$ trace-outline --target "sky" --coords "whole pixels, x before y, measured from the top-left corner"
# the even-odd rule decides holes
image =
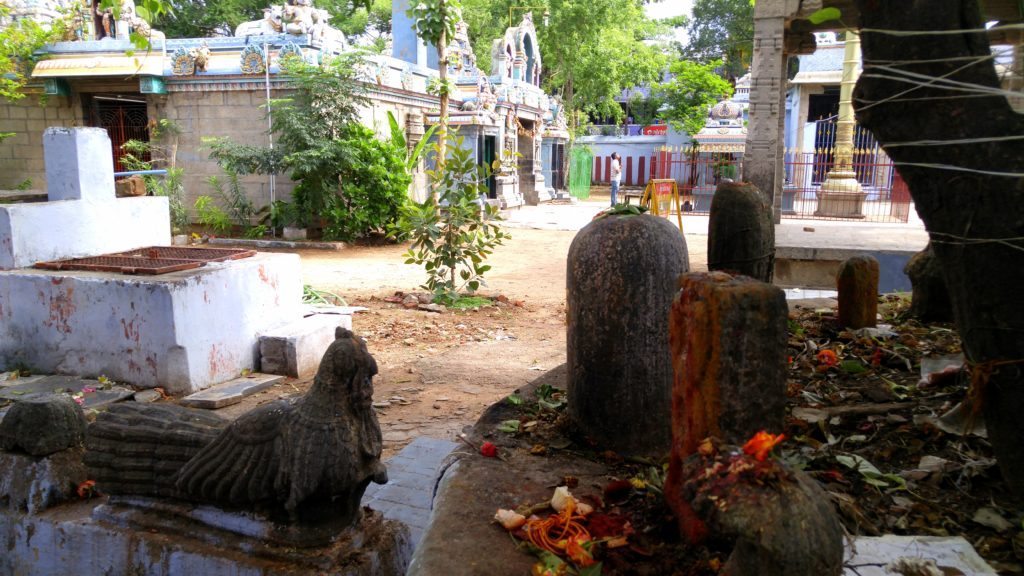
[[[645,5],[645,11],[648,16],[653,19],[660,19],[684,14],[689,15],[692,10],[693,0],[662,0],[649,3]],[[686,37],[685,30],[681,28],[676,31],[677,39],[681,42],[685,43]]]

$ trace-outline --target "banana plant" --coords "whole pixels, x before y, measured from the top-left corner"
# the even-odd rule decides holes
[[[391,141],[398,147],[407,150],[406,165],[407,171],[411,176],[424,150],[429,143],[438,125],[434,125],[427,129],[423,136],[413,149],[409,151],[404,133],[393,113],[390,111],[387,112],[391,135]]]

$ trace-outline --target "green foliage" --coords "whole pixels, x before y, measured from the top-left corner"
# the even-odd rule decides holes
[[[316,289],[307,284],[303,286],[303,293],[302,302],[306,304],[334,306],[347,306],[346,300],[340,296],[330,291]]]
[[[411,174],[415,169],[424,150],[437,128],[436,124],[429,127],[415,147],[410,152],[408,150],[405,163],[407,171]],[[407,142],[403,131],[399,125],[397,120],[392,112],[387,111],[391,138],[391,143],[400,149],[407,149]]]
[[[31,178],[27,178],[15,186],[15,190],[22,191],[26,191],[31,190],[32,186],[33,186],[33,182]]]
[[[428,45],[433,46],[437,45],[443,35],[449,41],[454,37],[456,25],[462,18],[461,6],[458,0],[418,0],[407,11],[409,17],[413,19],[417,33]]]
[[[421,204],[409,203],[403,210],[403,227],[411,231],[412,244],[406,255],[406,264],[423,265],[429,279],[422,287],[434,293],[436,299],[456,300],[463,289],[473,292],[482,284],[484,275],[491,267],[483,262],[509,236],[496,224],[499,219],[496,208],[480,201],[490,170],[485,166],[477,166],[471,151],[462,148],[462,138],[455,136],[452,141],[448,160],[443,169],[427,171],[437,190],[441,209],[430,199]]]
[[[170,38],[196,38],[222,35],[231,36],[238,25],[244,22],[263,19],[263,9],[273,3],[266,0],[218,0],[214,2],[203,0],[173,0],[173,11],[166,11],[151,21],[154,27],[163,31]],[[348,34],[360,29],[358,22],[362,21],[364,30],[369,21],[379,23],[383,8],[380,1],[366,0],[317,0],[317,7],[327,9],[332,17],[334,25]],[[370,20],[366,16],[368,8],[373,15]],[[388,16],[390,14],[390,2],[384,1],[387,5]],[[140,12],[140,16],[149,19]],[[390,30],[389,24],[386,30]]]
[[[705,126],[709,108],[720,100],[732,96],[733,87],[714,71],[722,64],[716,60],[705,65],[685,60],[681,60],[671,64],[670,71],[674,76],[671,81],[656,85],[655,91],[664,99],[669,109],[662,116],[674,126],[692,136]]]
[[[226,212],[217,206],[213,198],[204,195],[198,197],[195,202],[194,207],[196,211],[199,223],[213,230],[217,235],[223,235],[231,230],[232,221]]]
[[[24,18],[14,22],[9,22],[0,27],[0,97],[10,101],[17,101],[25,96],[22,90],[38,58],[36,52],[46,44],[62,38],[67,31],[70,21],[70,15],[65,15],[45,26],[33,20]],[[0,2],[0,21],[8,19],[11,11],[6,2]],[[13,135],[13,133],[0,133],[0,140]]]
[[[126,153],[122,157],[122,163],[129,171],[140,171],[163,167],[168,171],[165,176],[143,175],[148,193],[157,196],[163,196],[168,198],[172,232],[185,233],[189,225],[189,217],[184,200],[184,170],[176,166],[175,158],[177,145],[176,138],[180,130],[174,122],[162,119],[157,122],[150,135],[153,140],[168,138],[171,142],[165,145],[137,140],[129,140],[121,146]],[[148,154],[152,160],[146,161],[141,159]]]
[[[339,148],[345,152],[338,155],[339,162],[334,167],[342,184],[338,193],[326,197],[325,214],[327,222],[324,231],[324,237],[329,239],[349,240],[364,236],[370,232],[385,229],[400,218],[401,209],[407,200],[408,188],[411,178],[405,167],[405,150],[376,138],[372,130],[359,125],[352,125],[346,138],[339,141]],[[296,193],[296,199],[300,199],[312,175],[308,173]]]
[[[271,101],[275,149],[239,144],[226,139],[205,140],[212,157],[223,167],[238,174],[287,172],[297,183],[291,203],[278,203],[271,207],[272,225],[322,226],[325,239],[351,240],[386,227],[398,219],[411,179],[406,167],[407,153],[403,145],[377,140],[373,132],[359,123],[359,107],[366,102],[355,71],[359,56],[348,55],[331,59],[319,67],[293,58],[282,65],[292,90],[289,97]]]
[[[653,94],[649,97],[645,98],[640,94],[635,94],[629,101],[629,111],[633,118],[633,122],[642,126],[653,124],[654,120],[659,117],[659,110],[664,103],[664,99],[659,94]]]
[[[696,0],[693,7],[692,16],[688,28],[689,42],[682,50],[682,56],[687,59],[693,59],[700,63],[706,63],[718,60],[724,60],[724,74],[734,78],[744,75],[751,62],[753,51],[753,4],[748,0]]]
[[[254,206],[247,196],[239,180],[237,172],[225,168],[225,174],[227,181],[227,188],[218,176],[209,176],[206,181],[213,189],[215,199],[220,203],[230,220],[236,225],[246,230],[250,229],[255,210]]]

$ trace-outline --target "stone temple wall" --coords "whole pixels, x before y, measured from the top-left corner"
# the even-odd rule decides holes
[[[220,167],[209,158],[209,151],[201,142],[206,137],[228,137],[236,142],[258,145],[268,144],[265,110],[266,93],[261,83],[225,89],[194,91],[173,91],[164,95],[139,95],[148,101],[148,115],[151,120],[166,119],[174,121],[181,131],[178,137],[177,165],[184,168],[185,204],[191,210],[198,196],[211,194],[212,190],[206,179],[211,176],[223,177]],[[58,126],[69,127],[86,125],[81,98],[76,91],[73,96],[50,96],[41,106],[38,95],[30,95],[15,103],[0,101],[0,132],[14,132],[14,136],[0,142],[0,190],[12,189],[31,178],[30,190],[47,190],[43,156],[42,135],[45,128]],[[391,137],[387,113],[391,111],[403,128],[410,113],[423,114],[427,105],[377,95],[359,116],[363,124],[374,129],[380,139]],[[270,204],[270,176],[252,175],[240,178],[247,195],[257,208]],[[289,200],[295,184],[283,173],[275,178],[275,199]],[[410,190],[411,197],[421,201],[426,185],[421,173]],[[271,90],[271,98],[284,97],[285,91]]]

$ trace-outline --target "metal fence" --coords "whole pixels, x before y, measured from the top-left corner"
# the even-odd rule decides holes
[[[910,213],[911,199],[907,188],[891,161],[876,144],[869,147],[855,149],[852,166],[863,195],[822,194],[821,186],[834,167],[834,148],[824,148],[808,151],[794,149],[784,151],[785,177],[781,201],[782,218],[838,220],[864,220],[874,222],[907,222]],[[716,186],[724,179],[735,179],[743,174],[742,155],[735,152],[721,152],[707,149],[682,147],[661,149],[649,156],[623,157],[622,184],[627,187],[643,187],[652,178],[676,180],[681,195],[685,213],[708,214]],[[603,184],[607,182],[610,169],[610,157],[594,157],[591,184]]]

